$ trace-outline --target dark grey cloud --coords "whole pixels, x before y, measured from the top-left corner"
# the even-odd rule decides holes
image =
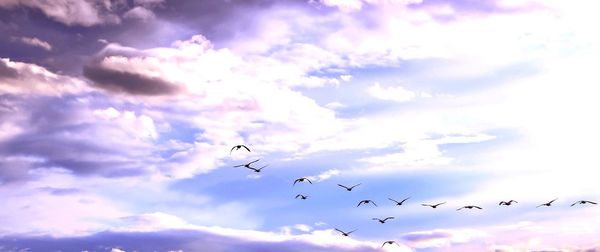
[[[0,60],[0,80],[2,79],[13,78],[17,78],[19,75],[17,70],[8,66],[5,62]]]
[[[141,74],[115,70],[106,68],[100,65],[94,63],[85,66],[83,72],[84,76],[92,81],[95,85],[95,86],[106,90],[120,93],[124,93],[136,95],[167,95],[176,93],[179,89],[177,86],[167,81],[154,77],[145,76]]]
[[[124,232],[120,233],[110,232],[98,233],[90,236],[67,238],[37,237],[27,237],[9,236],[0,238],[0,252],[18,251],[28,248],[27,252],[68,251],[109,251],[113,248],[118,248],[125,251],[178,251],[237,252],[241,251],[248,252],[306,252],[350,251],[363,252],[379,250],[368,247],[361,247],[354,249],[348,249],[337,247],[322,247],[304,242],[297,241],[267,242],[253,241],[223,236],[201,231],[173,230],[174,231],[151,232]]]

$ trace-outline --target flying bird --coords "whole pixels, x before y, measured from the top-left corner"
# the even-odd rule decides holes
[[[339,186],[344,188],[348,191],[352,191],[352,189],[362,184],[361,183],[354,185],[355,186],[348,187],[341,184],[336,184]]]
[[[294,181],[293,185],[294,185],[299,182],[301,182],[308,181],[311,185],[312,183],[308,178],[302,177],[303,178],[299,178]]]
[[[238,150],[242,148],[246,149],[249,152],[251,152],[249,148],[247,146],[243,145],[237,145],[233,147],[232,148],[230,151],[230,156],[233,150]]]
[[[295,198],[297,199],[299,198],[303,200],[304,200],[308,198],[308,196],[300,194],[298,194],[298,196],[297,194]]]
[[[386,244],[391,244],[389,245],[394,244],[395,244],[399,246],[401,246],[395,241],[389,240],[391,241],[385,241],[382,245],[381,247],[383,248]]]
[[[514,200],[511,200],[507,202],[506,201],[502,201],[498,204],[500,205],[504,205],[509,206],[513,203],[518,203],[518,202]]]
[[[234,166],[232,167],[245,167],[251,169],[253,168],[249,166],[254,163],[259,161],[261,159],[257,159],[257,160],[252,161],[248,163]]]
[[[349,232],[345,232],[336,228],[334,229],[339,232],[344,236],[350,236],[348,235],[354,232],[358,230],[354,230]]]
[[[577,204],[594,204],[594,205],[598,203],[590,201],[585,200],[581,200],[579,201],[578,201],[572,204],[571,207]]]
[[[408,197],[406,198],[401,201],[397,201],[391,198],[387,198],[390,200],[395,202],[397,206],[401,206],[404,202],[410,198],[411,197]]]
[[[463,208],[467,209],[471,209],[476,208],[481,210],[482,208],[478,206],[472,205],[468,205],[470,206],[464,206],[460,208],[457,209],[457,211],[463,209]]]
[[[552,203],[558,199],[558,198],[555,199],[547,203],[542,204],[536,207],[537,208],[543,206],[549,206],[547,207],[551,206]]]
[[[247,167],[249,169],[253,170],[253,171],[258,173],[261,172],[262,169],[268,166],[269,165],[264,165],[266,166],[263,166],[259,168]]]
[[[368,204],[370,203],[377,207],[377,206],[374,201],[370,200],[363,200],[359,202],[357,206],[357,207],[361,205],[362,204]]]
[[[436,205],[424,204],[420,204],[423,206],[428,206],[434,208],[436,208],[441,205],[447,203],[445,202],[441,202],[443,203],[434,204]]]
[[[264,168],[268,166],[268,165],[263,166],[259,168],[257,168],[251,167],[251,163],[252,164],[259,161],[261,159],[256,159],[258,160],[255,160],[246,164],[244,164],[233,166],[236,167],[244,167],[254,171],[255,172],[259,173]]]
[[[384,224],[387,220],[392,219],[394,219],[394,217],[387,217],[383,219],[384,220],[377,218],[372,218],[372,220],[376,220],[380,222],[382,224]]]

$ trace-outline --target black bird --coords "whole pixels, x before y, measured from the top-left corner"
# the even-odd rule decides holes
[[[350,236],[348,235],[354,232],[358,230],[355,230],[348,232],[347,233],[343,231],[336,228],[334,229],[339,232],[344,236]]]
[[[299,182],[304,182],[305,180],[309,182],[311,185],[312,183],[308,178],[302,177],[303,178],[299,178],[294,181],[293,185],[294,185]]]
[[[471,209],[476,208],[481,210],[482,208],[478,206],[470,205],[468,206],[464,206],[458,209],[457,210],[457,211],[463,209],[463,208],[467,209]]]
[[[514,200],[511,200],[507,202],[506,201],[502,201],[498,204],[500,205],[504,205],[509,206],[513,203],[518,203],[518,202]]]
[[[589,203],[590,204],[594,204],[594,205],[598,203],[590,201],[585,200],[581,200],[579,201],[578,201],[572,204],[571,207],[577,204],[585,204]]]
[[[394,217],[387,217],[383,219],[384,220],[377,218],[372,218],[372,220],[376,220],[380,222],[382,224],[384,224],[387,220],[392,219],[394,219]]]
[[[357,207],[361,205],[362,204],[368,204],[370,203],[377,207],[377,205],[371,200],[363,200],[359,202],[357,206]]]
[[[245,167],[251,169],[252,169],[254,168],[249,166],[254,163],[259,161],[261,159],[256,159],[258,160],[255,160],[246,164],[244,164],[233,166],[234,167]]]
[[[304,200],[308,198],[308,196],[300,194],[298,194],[298,196],[297,194],[295,198],[297,199],[299,198],[303,200]]]
[[[251,163],[252,164],[259,161],[261,159],[256,159],[258,160],[255,160],[246,164],[244,164],[233,166],[236,167],[244,167],[253,170],[253,171],[258,173],[261,172],[262,169],[268,166],[268,165],[263,166],[259,168],[257,168],[251,167]]]
[[[382,247],[383,249],[384,245],[388,244],[392,245],[390,244],[395,244],[399,246],[401,246],[395,241],[389,240],[391,241],[386,241],[382,244],[381,248]]]
[[[387,198],[390,200],[395,202],[397,206],[401,206],[404,202],[410,198],[411,197],[408,197],[406,198],[401,201],[397,201],[391,198]]]
[[[542,204],[536,207],[537,208],[543,206],[549,206],[547,207],[551,206],[552,203],[557,200],[557,198],[547,203]]]
[[[436,205],[424,204],[420,204],[423,206],[428,206],[434,208],[436,208],[441,205],[447,203],[445,202],[441,202],[443,203],[434,204]]]
[[[362,184],[360,183],[353,186],[349,187],[343,186],[345,185],[337,184],[337,185],[344,188],[348,191],[352,191],[352,189]]]
[[[232,148],[230,151],[230,156],[233,150],[238,150],[242,148],[246,149],[249,152],[251,152],[249,148],[244,145],[237,145],[233,147]]]

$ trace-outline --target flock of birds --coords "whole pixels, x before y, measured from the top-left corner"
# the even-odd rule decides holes
[[[265,165],[261,167],[252,167],[252,165],[261,159],[257,159],[248,163],[232,166],[235,167],[244,167],[257,173],[261,172],[263,168],[267,167],[269,165]],[[373,200],[367,199],[359,201],[356,207],[360,207],[362,205],[367,205],[371,204],[376,207],[378,206]],[[293,186],[294,186],[298,183],[306,183],[313,184],[309,178],[305,177],[294,179]],[[388,197],[389,200],[394,202],[396,206],[402,206],[411,197],[407,197],[399,201]],[[236,145],[230,150],[230,155],[236,150],[244,149],[249,152],[251,152],[247,146],[243,145]],[[570,205],[572,207],[579,204],[591,204],[595,205],[598,203],[587,200],[579,200]],[[350,186],[339,184],[336,184],[347,191],[351,191],[355,188],[361,185],[361,183]],[[475,205],[466,205],[455,210],[458,211],[464,209],[477,209],[482,210],[482,207]],[[510,206],[514,203],[518,203],[517,201],[512,199],[508,201],[500,201],[498,205],[503,206]],[[430,204],[420,204],[423,206],[435,209],[441,205],[446,204],[446,202],[440,202],[442,203]],[[387,217],[383,219],[377,218],[371,218],[374,220],[382,224],[386,223],[386,221],[394,219],[394,217]],[[356,229],[348,232],[335,228],[342,236],[347,236],[358,230]],[[538,205],[536,208],[544,206],[549,207],[559,198],[556,198],[548,202]],[[306,200],[309,195],[297,194],[294,199]],[[399,245],[396,241],[390,240],[383,242],[382,246],[394,244]]]

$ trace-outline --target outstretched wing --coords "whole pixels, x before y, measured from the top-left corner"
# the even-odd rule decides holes
[[[473,206],[473,207],[479,209],[483,209],[481,207],[477,206]]]
[[[353,230],[345,234],[349,234],[348,235],[358,230],[356,229],[354,230]]]
[[[311,185],[312,183],[308,178],[305,178]]]
[[[403,203],[407,200],[411,198],[409,197],[408,197],[404,199],[400,202],[402,204]]]
[[[572,204],[571,203],[571,207],[572,207],[581,202],[582,201],[578,201]]]
[[[370,202],[377,207],[377,204],[373,201],[371,200]]]
[[[249,152],[252,152],[250,150],[247,146],[243,145],[240,146],[244,148]]]
[[[343,185],[339,184],[337,184],[337,185],[346,189],[350,189],[349,188]]]
[[[465,206],[462,207],[457,209],[456,211],[458,211],[466,207],[463,207]]]
[[[497,205],[509,204],[507,202],[503,201],[502,201]]]
[[[233,150],[237,148],[237,146],[233,146],[235,147],[232,147],[230,151],[230,155],[231,155]]]
[[[394,219],[394,217],[387,217],[384,219],[382,220],[385,221],[389,219]]]
[[[300,179],[296,179],[293,184],[295,186],[296,183],[300,181]]]
[[[596,202],[588,201],[586,202],[592,204],[598,204]]]
[[[345,232],[336,228],[334,228],[335,230],[343,234],[345,234]]]
[[[258,160],[255,160],[251,162],[250,162],[246,165],[249,165],[253,163],[257,162],[261,159],[256,159]]]
[[[360,183],[358,184],[357,184],[349,188],[350,189],[352,189],[362,184]]]
[[[363,205],[364,201],[360,201],[357,206],[358,208],[362,203]]]
[[[401,203],[391,198],[388,198],[388,199],[397,203]]]

